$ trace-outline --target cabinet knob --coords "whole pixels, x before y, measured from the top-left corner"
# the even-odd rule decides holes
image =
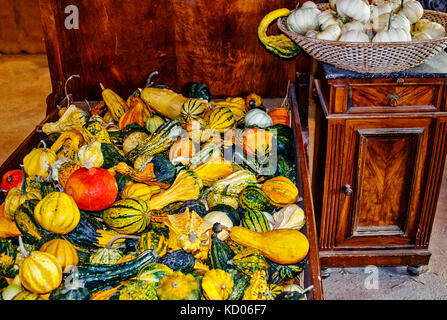
[[[342,187],[343,191],[344,192],[346,196],[351,196],[353,193],[353,191],[350,185],[348,184],[347,184]]]
[[[398,78],[397,81],[398,86],[399,85],[403,85],[404,83],[404,79],[402,78]]]
[[[401,95],[397,94],[389,94],[389,96],[388,94],[386,98],[390,103],[390,105],[394,107],[395,106],[397,106],[399,102],[402,98]]]

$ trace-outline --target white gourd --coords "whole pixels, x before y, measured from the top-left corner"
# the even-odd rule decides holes
[[[424,32],[417,32],[412,35],[412,40],[415,41],[428,40],[432,40],[432,37],[428,34]]]
[[[318,33],[318,31],[316,30],[308,30],[310,31],[306,32],[305,36],[311,38],[315,38]]]
[[[359,21],[352,21],[347,23],[342,26],[342,32],[344,33],[349,31],[356,30],[363,32],[366,32],[367,28],[367,26],[363,23]]]
[[[445,31],[444,27],[438,23],[430,21],[426,19],[420,19],[415,23],[414,28],[414,33],[423,32],[429,35],[433,39],[444,37],[446,32]]]
[[[303,3],[301,7],[302,9],[307,8],[311,8],[319,10],[318,9],[318,8],[316,4],[312,1],[307,1]]]
[[[293,229],[300,230],[304,225],[306,220],[305,218],[305,214],[302,208],[295,204],[291,204],[274,213],[273,216],[273,222],[272,229]]]
[[[369,20],[371,15],[370,6],[365,2],[361,0],[337,0],[337,10],[338,14],[342,17],[348,17],[356,20],[365,22]]]
[[[384,14],[389,14],[392,10],[391,6],[387,3],[383,3],[383,4],[376,6],[377,5],[372,5],[370,6],[371,12],[371,16],[370,20],[373,21],[381,15]]]
[[[97,169],[103,165],[104,161],[103,155],[101,149],[101,143],[96,139],[90,143],[81,147],[78,152],[78,159],[82,166],[88,168],[96,167]]]
[[[245,117],[245,126],[247,127],[251,127],[256,126],[260,128],[264,128],[269,127],[273,125],[273,121],[271,117],[264,111],[258,108],[256,108],[247,112],[246,116]]]
[[[418,20],[422,18],[424,11],[423,7],[422,6],[419,2],[414,0],[409,0],[411,1],[404,1],[404,3],[400,12],[406,16],[410,22],[412,24],[416,23]]]
[[[412,40],[411,35],[410,33],[402,29],[398,28],[393,28],[395,29],[385,29],[377,33],[373,39],[372,38],[372,42],[403,42],[410,41]]]
[[[392,8],[390,9],[396,12],[400,10],[401,6],[401,0],[373,0],[372,3],[372,5],[379,6],[385,4],[387,4]]]
[[[335,17],[336,12],[332,10],[326,10],[319,14],[318,18],[319,22],[319,26],[322,31],[326,30],[330,25],[336,24],[340,26],[340,28],[343,24],[342,20]]]
[[[316,39],[325,40],[337,41],[339,38],[341,34],[341,29],[339,25],[330,25],[324,30],[320,32],[316,35]]]
[[[288,17],[286,21],[288,29],[299,34],[304,35],[307,31],[312,30],[316,30],[318,27],[318,16],[320,12],[317,8],[306,7],[308,8],[301,8],[293,10]]]
[[[351,42],[370,42],[370,40],[369,36],[365,33],[359,30],[351,30],[343,33],[342,34],[338,40],[338,41]]]
[[[219,211],[212,211],[214,212],[210,212],[205,215],[204,219],[212,224],[218,223],[230,229],[234,226],[231,220],[225,212]],[[217,236],[221,241],[225,241],[229,236],[229,232],[225,230],[221,230],[217,235]]]
[[[391,19],[390,29],[395,28],[399,28],[403,29],[408,32],[412,31],[411,30],[411,26],[410,22],[407,17],[402,14],[396,14],[398,15],[393,15]],[[376,18],[373,22],[373,23],[372,27],[374,32],[377,33],[387,28],[388,28],[389,18],[389,13],[387,14],[383,14]]]

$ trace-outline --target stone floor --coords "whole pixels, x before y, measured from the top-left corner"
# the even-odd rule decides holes
[[[447,237],[444,236],[447,232],[447,175],[444,174],[443,185],[441,192],[437,215],[434,224],[430,248],[432,256],[427,272],[417,277],[413,277],[408,274],[405,267],[369,269],[361,268],[327,269],[329,276],[323,280],[324,296],[327,300],[376,299],[389,300],[434,299],[447,299]],[[2,111],[0,115],[0,164],[4,161],[8,156],[45,116],[45,99],[51,90],[50,79],[47,65],[46,56],[40,55],[14,56],[0,55],[0,107]],[[374,275],[377,275],[377,282],[370,281]]]

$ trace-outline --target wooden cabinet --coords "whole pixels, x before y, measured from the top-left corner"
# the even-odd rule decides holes
[[[327,79],[328,72],[323,69],[315,84],[319,103],[317,111],[312,183],[318,227],[321,266],[404,265],[427,265],[430,257],[428,246],[442,178],[446,153],[446,131],[447,115],[445,108],[447,78],[438,77],[426,78],[386,78],[364,79],[347,78]]]

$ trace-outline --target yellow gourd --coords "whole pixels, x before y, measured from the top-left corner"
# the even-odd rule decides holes
[[[49,194],[37,204],[34,210],[34,216],[37,222],[46,230],[57,234],[66,234],[72,231],[78,224],[80,220],[80,211],[73,198],[68,194],[61,192],[53,192]]]
[[[47,179],[53,164],[58,158],[55,152],[47,147],[45,142],[43,140],[39,143],[43,145],[43,148],[35,148],[29,153],[24,157],[23,161],[24,169],[27,175],[34,178],[41,175],[41,180]]]
[[[43,125],[42,130],[45,134],[49,135],[53,133],[62,133],[69,130],[81,130],[84,124],[87,122],[88,114],[74,105],[71,105],[63,114],[61,118],[57,122],[46,123]]]
[[[290,229],[279,229],[266,232],[256,232],[240,226],[233,226],[230,231],[230,238],[234,241],[243,246],[250,247],[258,250],[268,259],[279,264],[294,264],[299,262],[305,258],[309,250],[309,242],[306,236],[298,230]]]
[[[160,88],[146,87],[141,92],[141,97],[143,100],[150,108],[152,110],[159,114],[172,120],[177,119],[181,116],[181,110],[184,103],[188,101],[188,98],[169,89],[164,88]]]
[[[223,270],[219,269],[213,269],[207,272],[206,272],[202,280],[202,290],[204,295],[207,300],[225,300],[228,298],[232,291],[234,283],[229,273]]]
[[[150,186],[146,184],[142,183],[138,183],[128,182],[125,186],[122,192],[121,197],[122,199],[133,198],[137,198],[141,199],[145,201],[149,201],[153,195],[159,193],[162,189],[158,186]]]

